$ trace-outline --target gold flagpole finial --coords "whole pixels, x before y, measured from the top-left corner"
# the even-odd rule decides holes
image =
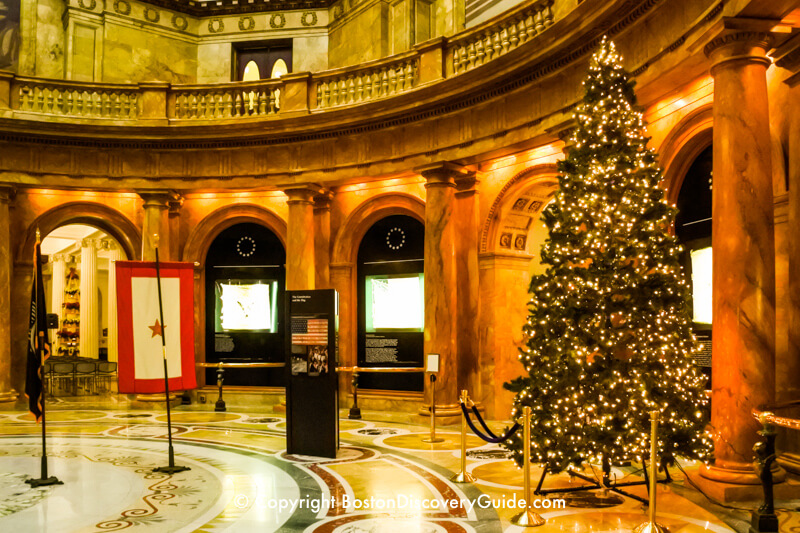
[[[160,238],[158,233],[154,233],[152,238],[153,246],[153,247],[157,249],[159,246],[159,242]]]
[[[36,244],[40,244],[41,242],[41,235],[40,230],[37,226],[36,233]]]

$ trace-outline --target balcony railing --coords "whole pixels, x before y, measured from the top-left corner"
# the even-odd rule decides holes
[[[530,0],[510,11],[451,38],[438,38],[418,45],[406,52],[364,64],[312,74],[304,73],[290,74],[276,80],[211,84],[175,85],[162,82],[144,82],[136,84],[112,84],[31,78],[0,71],[0,115],[24,118],[29,120],[88,119],[95,121],[143,121],[147,123],[199,123],[211,121],[235,121],[243,119],[268,119],[291,113],[330,109],[366,103],[399,95],[440,80],[455,77],[486,64],[534,39],[554,23],[553,2],[570,0]]]

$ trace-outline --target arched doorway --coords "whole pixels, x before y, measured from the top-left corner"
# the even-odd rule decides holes
[[[115,261],[128,259],[122,245],[113,237],[103,230],[87,224],[66,224],[56,228],[45,236],[41,244],[42,253],[46,261],[43,271],[47,309],[56,318],[50,324],[50,333],[52,361],[81,360],[98,360],[117,361],[117,322]]]
[[[205,338],[207,362],[284,362],[283,325],[286,253],[281,241],[269,228],[250,222],[236,224],[224,230],[214,239],[209,248],[205,266]],[[254,386],[283,386],[285,371],[281,368],[252,368],[248,369],[229,369],[225,375],[225,385]],[[216,384],[216,377],[214,369],[206,369],[206,384]]]
[[[366,232],[359,246],[357,260],[357,288],[358,328],[357,357],[358,367],[422,367],[424,344],[424,224],[407,215],[392,215],[379,220]],[[370,373],[359,377],[359,388],[401,391],[423,391],[423,373]]]
[[[712,282],[712,187],[713,149],[709,144],[694,160],[689,167],[679,190],[677,201],[678,212],[675,223],[675,232],[685,249],[683,260],[684,270],[691,287],[693,325],[696,336],[703,346],[703,350],[696,358],[695,363],[702,368],[707,375],[711,375]]]

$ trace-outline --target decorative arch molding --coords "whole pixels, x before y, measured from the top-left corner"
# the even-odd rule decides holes
[[[676,203],[684,179],[689,169],[699,154],[713,143],[713,104],[707,104],[695,110],[679,122],[666,137],[659,150],[660,162],[664,172],[662,184],[666,191],[667,200],[672,204]]]
[[[394,215],[408,215],[425,224],[425,203],[418,197],[403,193],[387,193],[372,197],[361,204],[349,215],[337,233],[335,240],[332,257],[332,264],[347,263],[355,263],[360,242],[371,226],[380,219]]]
[[[235,204],[218,209],[202,219],[189,236],[183,250],[182,261],[194,262],[204,266],[208,250],[211,244],[218,235],[226,229],[237,224],[250,222],[263,225],[273,231],[286,250],[288,228],[286,222],[273,212],[263,207],[253,204]]]
[[[497,234],[499,230],[501,215],[506,209],[508,203],[524,190],[532,188],[537,185],[543,185],[557,181],[558,170],[555,164],[544,164],[534,166],[526,169],[513,176],[502,188],[492,204],[481,231],[480,252],[492,251],[497,240]]]
[[[53,208],[41,214],[27,227],[25,237],[18,251],[17,262],[22,263],[30,262],[36,239],[36,230],[39,229],[43,237],[59,227],[69,224],[86,224],[100,229],[115,239],[123,249],[128,259],[136,259],[141,257],[141,234],[138,228],[122,213],[103,204],[90,202],[69,202]]]

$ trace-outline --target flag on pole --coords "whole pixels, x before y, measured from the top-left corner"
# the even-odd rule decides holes
[[[25,392],[29,399],[29,409],[38,423],[42,414],[42,395],[43,391],[42,376],[42,366],[50,354],[50,348],[46,320],[46,314],[44,288],[42,277],[42,262],[40,244],[37,240],[34,252],[33,279],[31,297],[29,324],[29,337]]]
[[[161,335],[165,335],[169,388],[171,392],[196,388],[194,348],[194,315],[193,292],[194,267],[193,263],[159,262],[163,305],[163,325],[160,319],[157,278],[155,262],[133,261],[116,261],[118,322],[118,376],[120,393],[164,393],[164,373],[162,343]]]

